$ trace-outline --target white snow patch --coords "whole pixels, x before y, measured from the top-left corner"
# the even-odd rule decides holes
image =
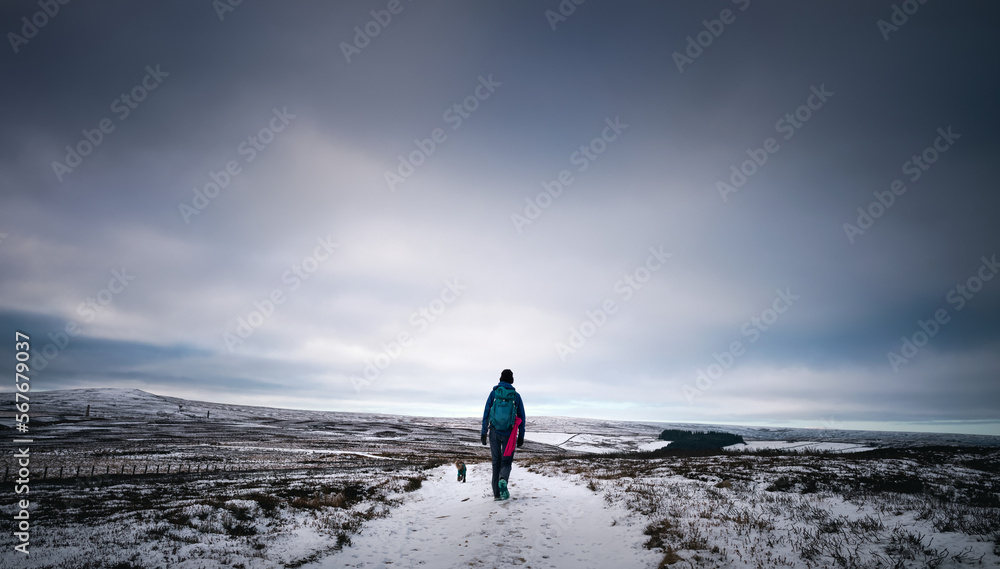
[[[766,449],[797,450],[805,450],[822,451],[839,453],[868,451],[874,448],[869,446],[849,443],[823,442],[806,441],[750,441],[743,444],[737,444],[724,447],[726,450],[747,451]]]
[[[525,435],[525,439],[531,441],[558,446],[570,439],[575,434],[569,433],[537,432],[527,432]]]
[[[228,449],[243,451],[263,451],[282,452],[312,454],[347,454],[385,460],[397,460],[396,458],[377,455],[363,452],[327,449],[293,448],[277,447],[247,446],[221,445]]]
[[[670,441],[662,441],[650,436],[634,435],[603,435],[588,433],[539,432],[530,431],[524,435],[526,440],[547,444],[574,451],[592,453],[634,452],[655,450],[667,445]]]

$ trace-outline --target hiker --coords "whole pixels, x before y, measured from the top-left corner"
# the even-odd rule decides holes
[[[513,388],[513,375],[511,370],[505,369],[501,372],[499,383],[493,388],[487,400],[482,420],[481,441],[484,446],[489,439],[492,461],[492,488],[495,500],[505,500],[509,498],[509,492],[507,486],[512,465],[515,439],[518,449],[523,445],[524,439],[525,414],[521,397]]]

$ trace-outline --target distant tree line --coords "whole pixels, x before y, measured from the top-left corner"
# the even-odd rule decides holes
[[[659,436],[659,440],[672,441],[666,448],[684,450],[713,449],[745,442],[742,436],[725,432],[715,431],[698,432],[673,429],[666,429]]]

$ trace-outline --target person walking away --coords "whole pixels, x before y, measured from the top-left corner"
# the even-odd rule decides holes
[[[517,449],[523,445],[526,420],[522,399],[513,386],[513,375],[511,369],[503,369],[498,384],[494,387],[487,399],[482,420],[481,443],[485,446],[489,440],[492,462],[492,489],[495,500],[505,500],[509,499],[508,483],[513,461],[515,439]]]

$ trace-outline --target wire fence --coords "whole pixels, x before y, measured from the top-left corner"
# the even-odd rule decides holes
[[[408,463],[397,459],[376,459],[364,457],[352,456],[350,460],[326,463],[269,460],[230,462],[208,462],[196,460],[162,462],[134,460],[130,461],[89,462],[84,464],[48,463],[37,464],[33,460],[28,473],[29,480],[67,480],[103,476],[142,476],[192,474],[211,474],[289,470],[326,470],[331,468],[348,470],[370,468],[396,469]],[[4,467],[2,482],[6,482],[25,478],[22,467],[8,465]]]
[[[30,480],[47,480],[80,478],[109,475],[125,476],[142,475],[241,472],[260,469],[261,465],[239,464],[209,464],[190,462],[152,463],[109,463],[68,466],[64,465],[33,465],[29,470]],[[20,467],[11,468],[9,465],[4,468],[3,482],[23,477]]]

